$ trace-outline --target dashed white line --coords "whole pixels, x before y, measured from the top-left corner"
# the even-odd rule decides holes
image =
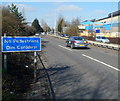
[[[63,46],[59,45],[57,46],[59,46],[70,51],[72,51],[72,50]]]
[[[82,54],[83,56],[93,60],[102,64],[109,67],[110,68],[111,68],[115,70],[120,71],[120,70],[115,67],[112,66],[103,62],[91,57],[84,54]]]

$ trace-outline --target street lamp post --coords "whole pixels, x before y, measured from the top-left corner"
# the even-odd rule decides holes
[[[112,29],[113,25],[112,27],[113,17],[113,12],[111,9],[111,30],[110,31],[112,35]],[[112,8],[113,10],[113,1],[112,3]],[[109,36],[110,38],[110,35]]]
[[[56,10],[55,12],[55,18],[54,29],[54,33],[56,36]]]

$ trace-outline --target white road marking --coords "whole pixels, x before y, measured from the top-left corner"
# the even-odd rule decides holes
[[[59,46],[70,51],[72,51],[72,50],[63,46],[59,45],[57,46]]]
[[[82,54],[83,56],[93,60],[102,64],[108,66],[108,67],[118,71],[120,71],[120,70],[115,67],[112,66],[103,62],[93,58],[84,54]]]

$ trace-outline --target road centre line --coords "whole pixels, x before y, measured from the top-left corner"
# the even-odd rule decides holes
[[[70,51],[72,51],[72,50],[63,46],[59,45],[57,46],[59,46]]]
[[[103,62],[91,57],[84,54],[82,54],[83,56],[93,60],[102,64],[109,67],[110,68],[114,69],[115,70],[120,71],[120,70],[114,67]]]

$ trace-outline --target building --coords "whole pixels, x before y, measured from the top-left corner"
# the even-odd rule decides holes
[[[119,32],[118,28],[119,30],[118,26],[120,23],[120,19],[119,21],[120,17],[120,10],[117,11],[109,14],[107,15],[109,16],[101,19],[96,20],[96,22],[100,22],[103,23],[102,28],[100,25],[99,29],[101,29],[101,33],[105,33],[108,34],[109,33],[111,37],[116,37],[120,36],[118,33],[119,33]]]
[[[102,35],[108,37],[120,37],[120,32],[119,28],[120,24],[120,10],[118,10],[118,11],[110,13],[109,13],[107,17],[92,21],[93,20],[89,20],[88,22],[88,20],[81,23],[82,24],[80,25],[85,27],[85,30],[82,34],[88,33],[88,35],[92,33],[92,35]]]

